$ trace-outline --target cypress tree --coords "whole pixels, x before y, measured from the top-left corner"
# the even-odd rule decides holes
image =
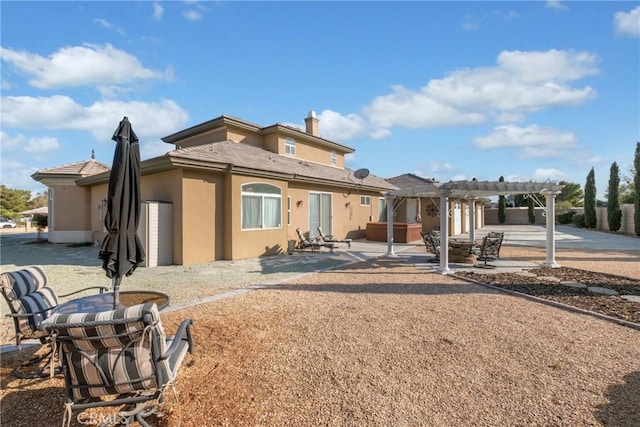
[[[505,196],[501,195],[500,194],[498,201],[498,218],[499,224],[504,224],[506,220],[506,200]],[[504,182],[504,177],[500,175],[499,182]]]
[[[640,142],[637,142],[636,146],[634,162],[634,176],[633,180],[634,184],[634,225],[634,230],[636,235],[640,236]]]
[[[585,227],[591,229],[596,228],[597,223],[596,210],[596,196],[595,173],[594,168],[592,167],[587,177],[585,186],[584,197],[584,217]]]
[[[621,223],[622,213],[619,202],[619,184],[620,186],[619,168],[616,162],[613,162],[610,168],[610,174],[608,186],[607,215],[607,219],[610,231],[618,231],[621,227]]]
[[[535,210],[533,198],[529,197],[527,202],[528,212],[528,217],[530,225],[535,223]]]

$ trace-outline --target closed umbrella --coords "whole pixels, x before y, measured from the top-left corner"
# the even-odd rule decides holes
[[[112,279],[114,298],[114,309],[119,308],[119,294],[122,277],[131,275],[137,266],[144,261],[145,253],[137,233],[141,208],[140,167],[140,157],[138,139],[132,128],[129,119],[125,116],[114,133],[112,139],[117,142],[112,165],[109,182],[106,213],[104,223],[108,233],[102,243],[98,257],[103,261],[103,267],[107,276]]]

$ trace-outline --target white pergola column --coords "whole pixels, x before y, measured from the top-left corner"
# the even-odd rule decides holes
[[[440,199],[440,264],[439,271],[443,274],[450,272],[448,265],[448,246],[449,222],[448,195],[441,194]]]
[[[398,256],[394,253],[393,242],[394,244],[393,231],[394,218],[393,213],[393,204],[395,197],[385,193],[385,199],[387,204],[386,208],[387,212],[387,253],[383,256],[390,257],[396,257]]]
[[[546,261],[542,264],[544,267],[559,268],[560,266],[555,260],[555,201],[556,193],[552,192],[545,193],[546,203]]]
[[[469,241],[472,245],[475,241],[476,218],[475,207],[476,199],[472,197],[469,201],[469,212],[470,218],[469,225],[470,223],[469,237]]]

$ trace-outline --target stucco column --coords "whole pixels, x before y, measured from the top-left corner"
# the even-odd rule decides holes
[[[395,197],[385,193],[385,199],[387,204],[386,208],[387,212],[387,253],[384,255],[387,257],[394,257],[398,256],[394,253],[393,242],[394,242],[393,235],[393,225],[394,221],[393,212],[393,202]]]
[[[555,262],[555,201],[556,193],[550,192],[545,193],[546,203],[546,260],[542,265],[545,267],[558,268],[561,266]]]
[[[470,223],[469,238],[469,242],[473,245],[475,238],[476,219],[475,206],[476,199],[472,197],[469,201],[469,214],[470,218],[469,225]]]
[[[448,245],[449,223],[449,202],[448,195],[442,194],[440,198],[440,264],[439,271],[443,274],[449,273],[448,260]]]

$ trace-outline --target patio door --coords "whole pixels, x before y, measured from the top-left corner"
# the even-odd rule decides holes
[[[332,234],[332,193],[321,193],[311,192],[309,195],[309,233],[310,237],[315,237],[319,236],[318,227],[320,227],[325,235],[329,235]]]

